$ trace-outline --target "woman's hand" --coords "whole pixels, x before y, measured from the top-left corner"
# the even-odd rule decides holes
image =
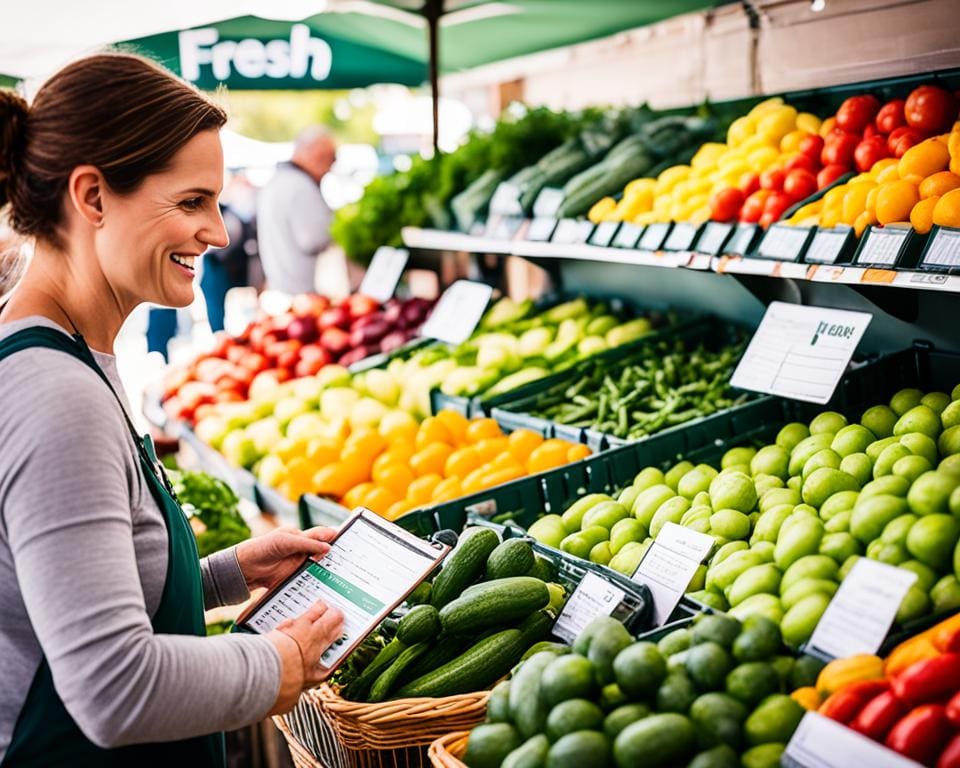
[[[292,527],[283,527],[264,535],[252,538],[237,545],[236,550],[237,559],[248,588],[269,587],[288,577],[308,556],[319,557],[327,553],[331,547],[329,543],[336,535],[336,529],[317,527],[302,531]]]
[[[343,616],[339,609],[327,606],[324,602],[318,602],[297,619],[283,621],[277,628],[266,635],[276,647],[281,659],[281,682],[279,694],[270,715],[281,714],[290,710],[296,703],[303,689],[322,682],[332,671],[319,666],[322,655],[342,634]]]

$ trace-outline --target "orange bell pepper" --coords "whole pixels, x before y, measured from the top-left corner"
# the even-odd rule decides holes
[[[931,629],[933,645],[942,653],[960,652],[960,611],[957,614],[941,622]]]
[[[830,662],[823,668],[818,676],[816,684],[817,691],[824,697],[828,697],[846,685],[857,681],[881,679],[885,677],[883,661],[877,656],[865,654],[859,654],[841,659],[836,659]]]
[[[812,711],[816,711],[821,705],[823,700],[815,686],[807,686],[795,690],[790,694],[791,698],[801,705],[805,710]]]
[[[888,656],[884,665],[885,672],[889,676],[895,676],[916,662],[937,656],[940,652],[935,645],[933,638],[934,630],[931,629],[905,641],[896,647]]]

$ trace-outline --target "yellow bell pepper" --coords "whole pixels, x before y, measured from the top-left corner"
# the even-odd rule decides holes
[[[604,220],[605,216],[613,211],[617,206],[616,201],[611,197],[604,197],[597,201],[590,209],[588,213],[588,218],[592,223],[597,224]]]
[[[823,699],[815,686],[807,686],[794,690],[790,695],[791,698],[802,706],[806,711],[815,711],[821,706]]]
[[[883,660],[874,655],[858,654],[842,659],[836,659],[830,662],[821,670],[816,683],[816,689],[823,697],[827,697],[848,683],[874,679],[881,679],[885,676]]]

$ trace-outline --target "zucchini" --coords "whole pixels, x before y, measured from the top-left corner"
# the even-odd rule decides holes
[[[452,634],[468,634],[492,626],[508,624],[521,619],[546,606],[551,598],[546,583],[532,577],[520,576],[482,583],[469,588],[459,597],[442,608],[439,615],[443,631]]]
[[[556,580],[558,573],[556,566],[548,559],[542,556],[536,555],[534,564],[526,575],[537,578],[545,582],[551,582]]]
[[[421,677],[429,673],[459,656],[469,645],[471,641],[460,637],[448,636],[443,636],[432,646],[429,653],[422,656],[413,664],[406,669],[401,677],[401,685]]]
[[[533,550],[529,543],[520,539],[508,539],[497,546],[488,558],[486,566],[486,579],[491,580],[524,575],[528,573],[534,565],[535,561]]]
[[[509,671],[523,653],[523,633],[517,629],[507,629],[480,641],[456,658],[433,671],[401,687],[396,694],[396,698],[415,697],[441,697],[487,689]]]
[[[526,617],[517,627],[521,631],[526,648],[538,643],[549,637],[556,619],[555,615],[546,610],[539,610]]]
[[[414,606],[424,604],[429,604],[432,591],[432,584],[428,581],[423,581],[407,596],[406,603],[410,606]]]
[[[372,703],[385,700],[398,681],[404,670],[428,650],[430,643],[418,643],[403,650],[397,658],[375,681],[366,700]]]
[[[412,609],[400,620],[397,631],[397,638],[404,644],[408,646],[434,639],[440,633],[440,623],[437,609],[429,605],[419,605]]]
[[[463,590],[478,579],[483,573],[487,559],[499,543],[499,538],[491,528],[474,528],[466,530],[454,551],[448,555],[444,566],[433,582],[431,604],[439,609],[459,596]]]
[[[371,686],[384,670],[389,667],[406,647],[398,639],[394,639],[384,647],[358,677],[353,680],[344,690],[343,695],[347,700],[360,701],[365,699]]]
[[[645,176],[655,162],[646,151],[638,150],[619,160],[602,178],[586,186],[574,190],[565,197],[556,214],[558,218],[568,218],[582,215],[600,198],[619,192],[631,180]]]

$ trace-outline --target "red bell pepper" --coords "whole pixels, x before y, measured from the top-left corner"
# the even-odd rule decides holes
[[[936,768],[960,768],[960,732],[949,741],[942,751],[936,764]]]
[[[946,706],[946,714],[948,719],[956,728],[960,728],[960,691],[958,691],[949,701]]]
[[[947,653],[936,657],[919,661],[913,664],[893,679],[891,688],[901,700],[910,705],[914,705],[952,694],[960,689],[960,653]]]
[[[926,704],[915,708],[906,715],[892,728],[885,741],[887,747],[909,758],[926,765],[932,765],[940,754],[943,747],[952,734],[952,730],[942,705]]]
[[[882,741],[896,722],[908,711],[908,707],[898,699],[893,691],[886,691],[870,700],[850,724],[851,728],[877,741]]]
[[[933,643],[941,653],[955,653],[960,652],[960,613],[957,614],[943,621],[932,629],[932,637]]]
[[[890,689],[890,683],[887,679],[867,680],[857,681],[846,685],[829,696],[819,708],[818,713],[845,725],[849,724],[872,699]]]

